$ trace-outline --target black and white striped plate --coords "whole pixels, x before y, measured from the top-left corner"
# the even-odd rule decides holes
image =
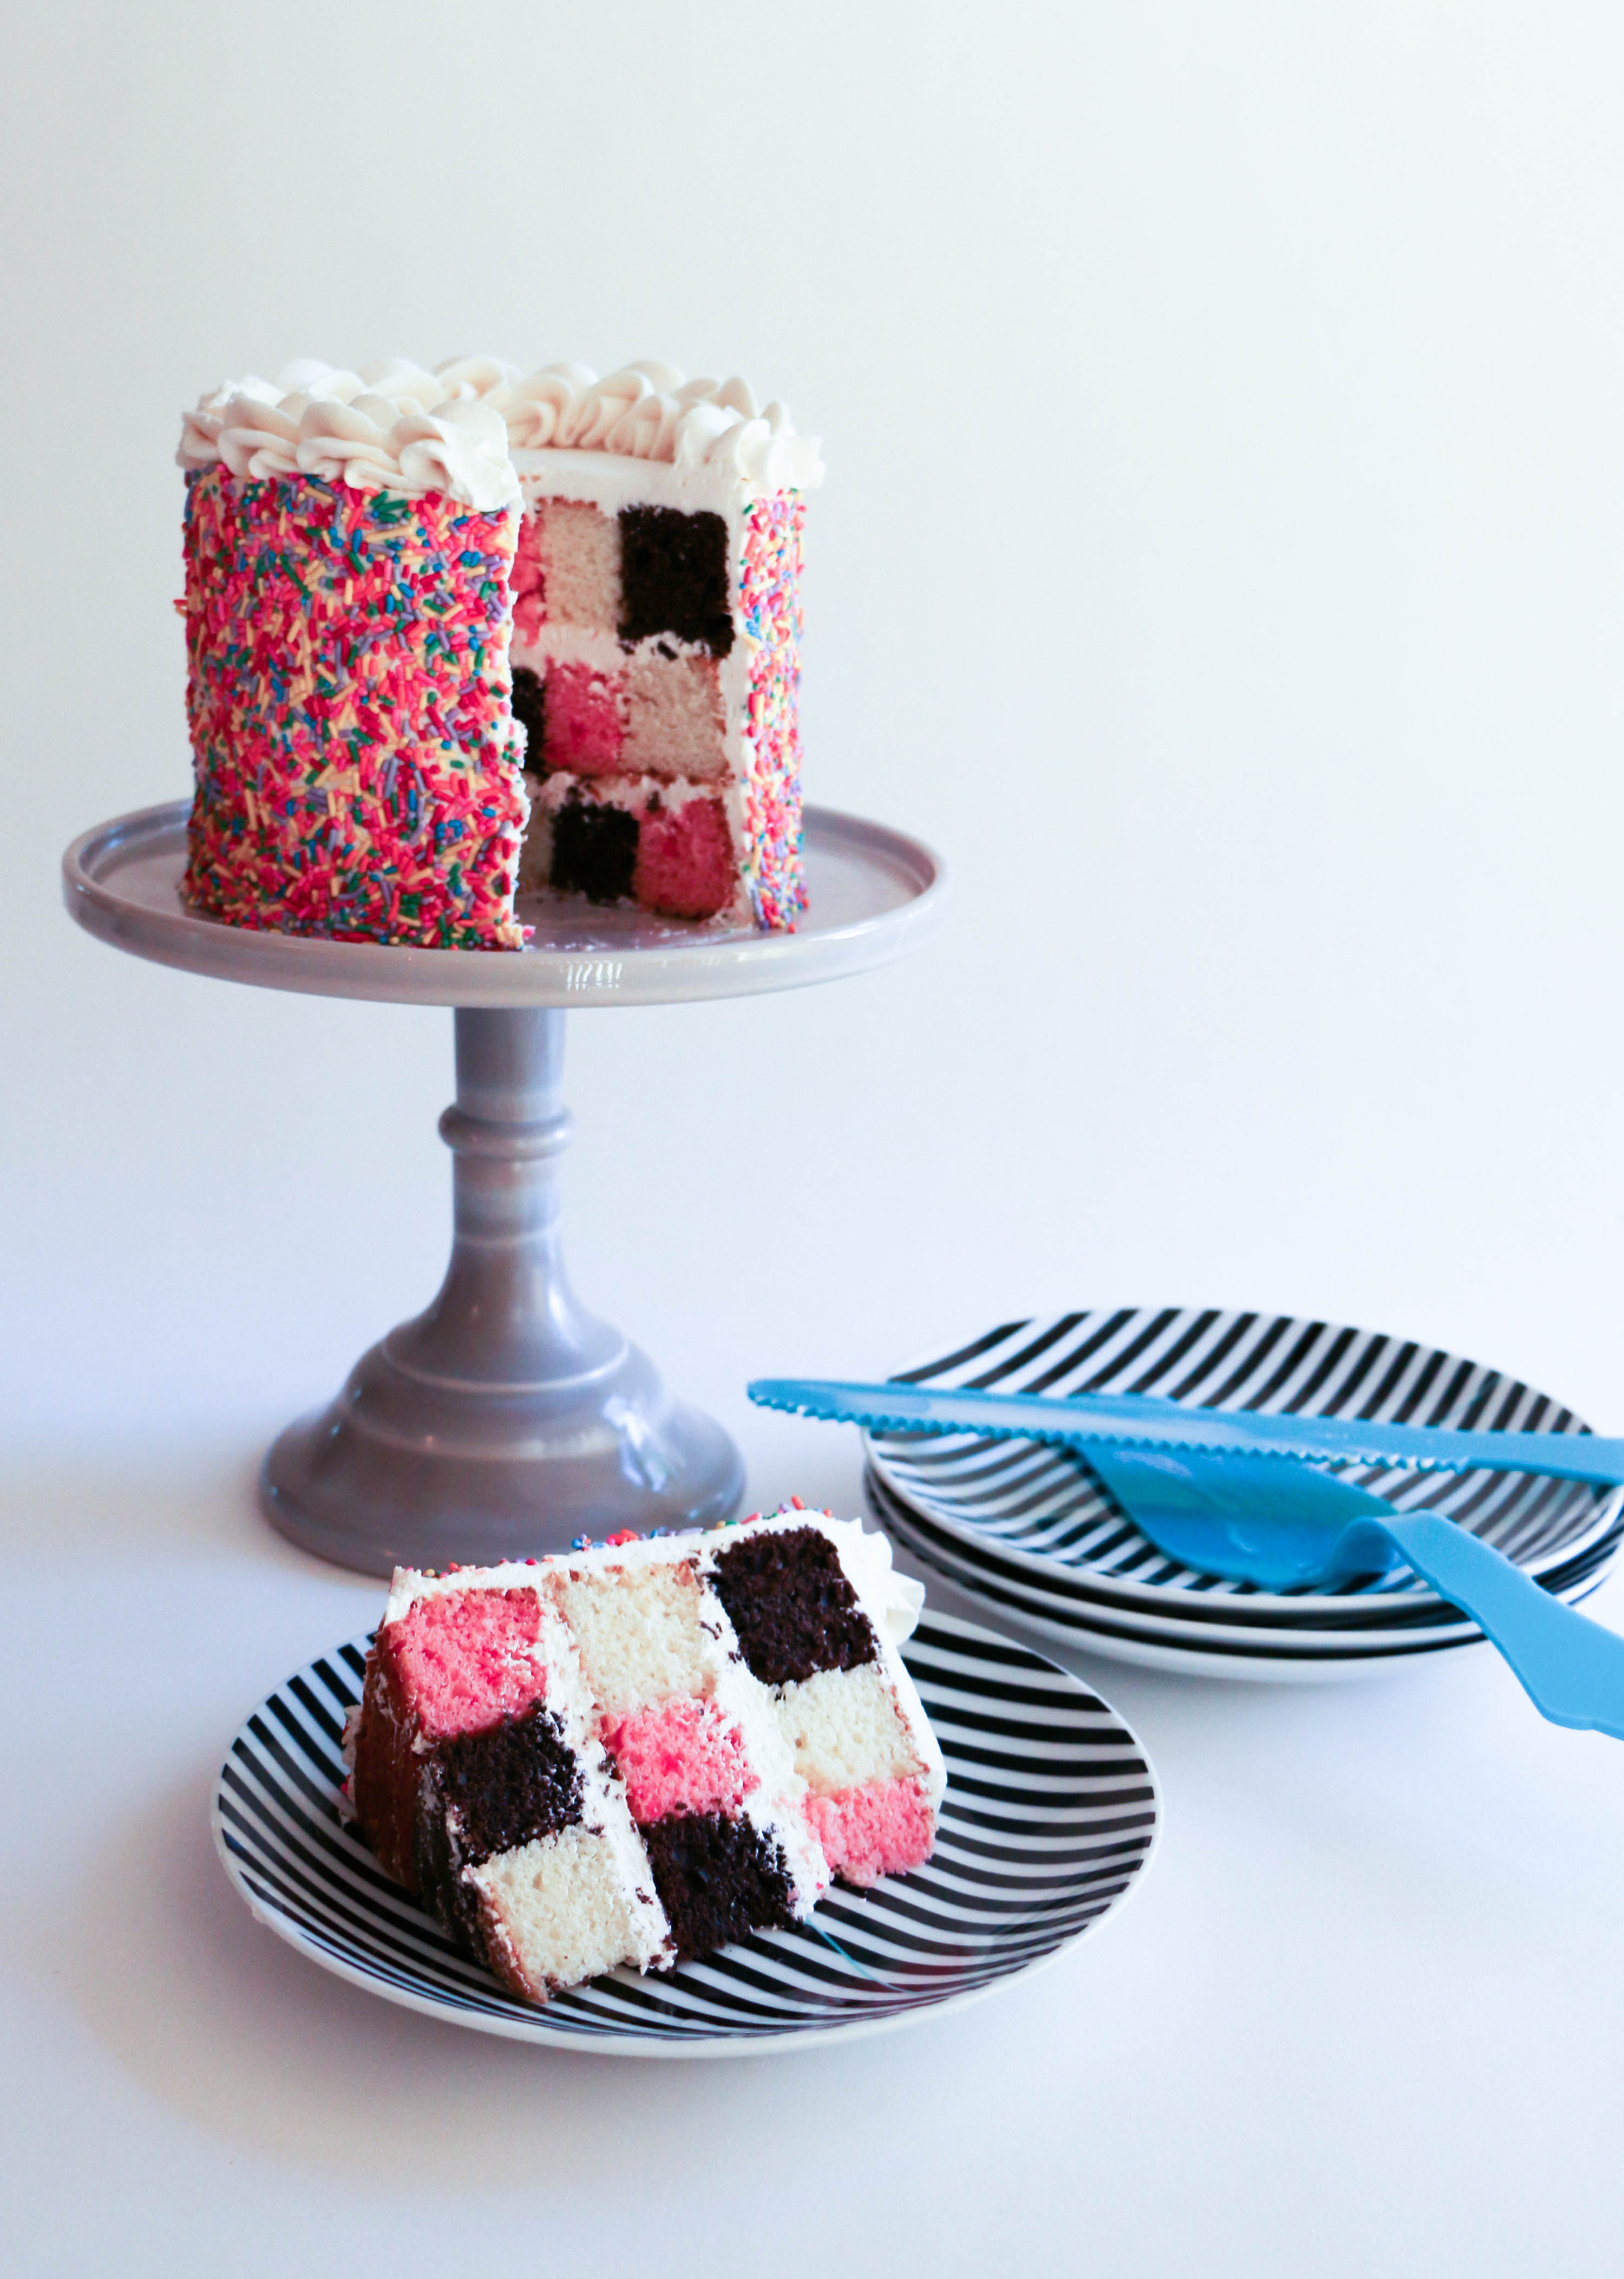
[[[213,1834],[228,1874],[259,1920],[315,1961],[375,1993],[449,2022],[548,2045],[636,2056],[720,2056],[869,2034],[984,1996],[1092,1930],[1137,1885],[1157,1838],[1157,1784],[1138,1741],[1106,1702],[1038,1654],[987,1630],[927,1611],[904,1653],[945,1753],[950,1777],[936,1853],[924,1868],[862,1894],[834,1890],[795,1930],[762,1934],[661,1977],[617,1971],[536,2008],[517,2000],[446,1938],[339,1816],[341,1721],[359,1693],[368,1638],[354,1640],[289,1677],[245,1722],[221,1770],[213,1804]]]
[[[1404,1569],[1337,1590],[1273,1594],[1179,1567],[1158,1553],[1099,1485],[1081,1455],[1027,1442],[994,1443],[966,1437],[868,1436],[869,1503],[885,1525],[938,1569],[1052,1635],[1157,1666],[1245,1675],[1347,1676],[1384,1661],[1482,1642],[1480,1631]],[[1207,1408],[1366,1417],[1495,1429],[1587,1430],[1579,1419],[1548,1396],[1484,1366],[1406,1340],[1290,1317],[1188,1308],[1103,1308],[1003,1324],[898,1371],[907,1381],[1064,1395],[1089,1389],[1155,1393]],[[1624,1537],[1621,1492],[1513,1474],[1427,1475],[1365,1467],[1346,1473],[1403,1508],[1436,1508],[1476,1531],[1570,1602],[1602,1581]]]

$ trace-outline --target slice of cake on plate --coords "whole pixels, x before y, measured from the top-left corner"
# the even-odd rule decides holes
[[[799,1508],[700,1535],[616,1541],[535,1562],[435,1575],[397,1571],[349,1733],[356,1817],[383,1864],[517,1992],[536,2000],[617,1964],[657,1969],[808,1915],[835,1872],[859,1884],[919,1865],[930,1852],[946,1776],[938,1747],[896,1647],[918,1617],[921,1587],[892,1573],[885,1539]]]

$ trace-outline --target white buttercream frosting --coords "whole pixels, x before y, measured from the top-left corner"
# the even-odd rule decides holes
[[[469,358],[440,367],[437,378],[474,385],[506,421],[510,445],[516,449],[557,449],[602,451],[627,457],[719,469],[762,491],[813,487],[824,472],[817,438],[796,434],[786,407],[775,400],[759,411],[753,392],[742,379],[686,380],[676,368],[654,360],[639,360],[602,379],[583,364],[555,363],[518,380],[492,359]],[[486,387],[473,377],[496,369],[507,375]]]
[[[440,491],[480,511],[496,510],[517,502],[520,484],[509,456],[506,426],[492,399],[512,380],[511,369],[489,359],[465,359],[434,374],[402,359],[391,359],[356,373],[306,359],[289,365],[272,383],[255,377],[221,385],[185,414],[177,462],[189,472],[223,462],[237,477],[257,479],[300,473],[366,489],[386,488],[412,496]]]
[[[253,376],[221,385],[185,414],[178,462],[190,471],[222,462],[240,478],[301,473],[413,495],[440,489],[484,511],[506,505],[519,495],[508,449],[571,449],[715,471],[757,490],[808,489],[821,482],[823,471],[818,439],[796,434],[786,406],[776,400],[761,408],[745,380],[686,380],[673,366],[641,359],[602,378],[583,364],[554,364],[521,379],[517,367],[490,357],[453,358],[433,372],[397,357],[352,372],[305,358],[287,365],[273,382]]]

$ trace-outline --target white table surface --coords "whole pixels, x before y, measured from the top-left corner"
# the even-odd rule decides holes
[[[1122,1917],[1045,1973],[969,2011],[845,2049],[698,2068],[547,2055],[413,2016],[329,1978],[256,1927],[225,1882],[206,1831],[207,1797],[226,1740],[257,1694],[305,1656],[375,1617],[379,1589],[323,1569],[273,1539],[251,1509],[252,1435],[188,1431],[115,1459],[68,1447],[14,1487],[6,1543],[14,1608],[0,1691],[19,1748],[5,1823],[6,2194],[15,2268],[89,2272],[119,2242],[123,2268],[282,2272],[303,2263],[425,2274],[523,2251],[561,2268],[691,2275],[770,2267],[794,2275],[842,2269],[1275,2272],[1605,2271],[1624,2196],[1613,2159],[1623,1959],[1624,1790],[1615,1744],[1544,1726],[1487,1656],[1349,1688],[1218,1687],[1079,1660],[1076,1664],[1138,1728],[1164,1784],[1167,1821],[1161,1854]],[[843,1439],[737,1416],[763,1493],[794,1481],[854,1509],[857,1466]]]
[[[272,996],[138,964],[78,935],[56,903],[59,851],[96,819],[184,793],[176,415],[204,386],[294,357],[667,357],[787,395],[831,468],[809,520],[805,708],[810,794],[939,845],[958,883],[945,940],[890,971],[754,1003],[585,1014],[571,1023],[568,1246],[578,1285],[740,1436],[754,1494],[856,1506],[855,1442],[744,1405],[750,1374],[865,1372],[1012,1312],[1116,1301],[1254,1305],[1397,1330],[1493,1361],[1623,1428],[1624,568],[1624,21],[1588,0],[1351,8],[1053,6],[629,7],[624,29],[563,0],[491,0],[474,18],[367,0],[217,12],[61,5],[17,12],[0,97],[8,176],[0,937],[0,1700],[14,1758],[0,1824],[0,2268],[24,2274],[746,2275],[1051,2273],[1099,2279],[1617,2279],[1624,2230],[1624,1753],[1544,1725],[1487,1657],[1323,1693],[1087,1671],[1141,1730],[1165,1785],[1166,1839],[1141,1892],[1097,1941],[977,2009],[846,2050],[703,2068],[560,2059],[433,2024],[346,1989],[256,1930],[211,1854],[206,1797],[235,1723],[272,1681],[376,1614],[379,1592],[293,1554],[254,1515],[249,1482],[264,1444],[435,1286],[447,1248],[448,1016]],[[1620,1584],[1590,1608],[1624,1628]]]

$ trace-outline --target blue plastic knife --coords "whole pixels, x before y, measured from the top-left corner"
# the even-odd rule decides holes
[[[1599,1485],[1624,1485],[1624,1441],[1588,1433],[1494,1432],[1370,1422],[1194,1408],[1150,1395],[1085,1393],[1057,1398],[937,1390],[892,1382],[761,1379],[749,1384],[749,1397],[761,1405],[892,1433],[970,1433],[1086,1447],[1095,1445],[1426,1469],[1523,1471]]]

